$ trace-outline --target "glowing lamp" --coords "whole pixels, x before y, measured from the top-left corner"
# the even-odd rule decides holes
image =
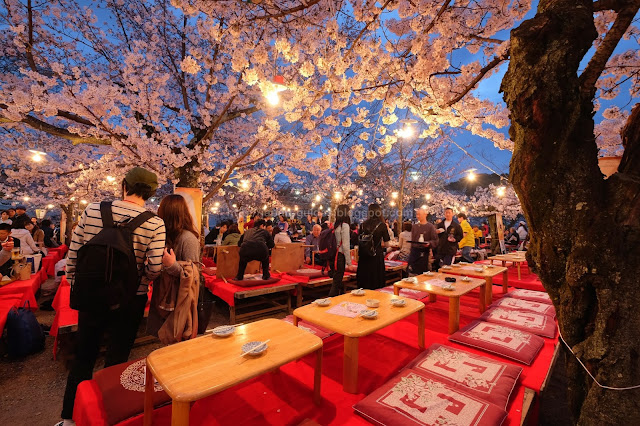
[[[47,207],[49,209],[53,209],[54,207],[54,205],[52,204],[48,204]]]
[[[425,198],[426,200],[430,200],[431,198],[431,194],[425,194]]]
[[[396,205],[395,201],[392,201],[388,204],[392,207],[394,207]]]
[[[398,195],[398,192],[393,191],[391,195],[392,199],[397,199]]]
[[[106,179],[107,182],[111,183],[115,182],[116,178],[112,176],[107,176]]]
[[[86,200],[81,200],[80,203],[84,205],[88,204],[88,201]]]
[[[29,150],[29,152],[31,152],[33,154],[31,158],[33,162],[42,162],[47,154],[44,152],[36,150]]]

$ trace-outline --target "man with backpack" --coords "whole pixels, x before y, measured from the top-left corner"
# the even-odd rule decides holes
[[[72,416],[76,390],[80,381],[91,379],[103,334],[109,335],[105,359],[105,368],[128,360],[147,301],[148,283],[160,275],[165,244],[165,225],[161,219],[144,208],[145,201],[154,194],[158,186],[157,176],[148,170],[137,167],[128,172],[122,182],[123,200],[89,204],[83,213],[72,235],[67,264],[67,277],[71,287],[71,307],[79,311],[76,356],[67,380],[60,425],[73,425]]]

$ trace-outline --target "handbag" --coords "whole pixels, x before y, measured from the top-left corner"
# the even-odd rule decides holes
[[[374,234],[377,229],[382,223],[381,221],[374,229],[371,233],[362,233],[359,237],[359,241],[358,245],[359,249],[359,255],[363,255],[373,257],[375,257],[377,253],[377,249],[374,242]]]

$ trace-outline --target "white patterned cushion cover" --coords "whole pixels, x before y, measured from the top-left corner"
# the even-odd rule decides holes
[[[484,314],[479,318],[484,321],[501,324],[513,328],[521,330],[545,337],[554,339],[556,331],[556,323],[554,318],[547,315],[511,309],[505,309],[501,307],[494,307],[482,313]]]

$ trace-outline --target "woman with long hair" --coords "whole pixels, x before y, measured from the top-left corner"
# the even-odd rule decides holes
[[[241,233],[239,229],[239,225],[237,223],[233,223],[228,227],[227,234],[223,241],[221,245],[225,246],[226,245],[237,245],[241,235]]]
[[[385,286],[385,276],[384,253],[383,243],[387,243],[390,239],[388,229],[384,222],[382,210],[378,204],[371,204],[368,208],[368,218],[362,224],[360,232],[360,246],[365,239],[370,239],[372,246],[372,250],[368,252],[361,247],[359,247],[357,271],[356,277],[358,286],[367,289],[378,289]]]
[[[200,249],[199,234],[194,224],[185,199],[180,195],[172,194],[163,198],[158,209],[158,216],[164,220],[166,231],[166,245],[162,261],[163,267],[163,272],[173,276],[180,276],[182,269],[178,261],[191,261],[197,264],[200,260]]]
[[[340,205],[336,207],[335,216],[335,221],[333,229],[336,240],[337,251],[335,261],[331,260],[333,272],[333,283],[329,295],[330,298],[344,293],[344,288],[343,279],[346,266],[351,265],[350,246],[350,224],[349,207],[346,205]]]

